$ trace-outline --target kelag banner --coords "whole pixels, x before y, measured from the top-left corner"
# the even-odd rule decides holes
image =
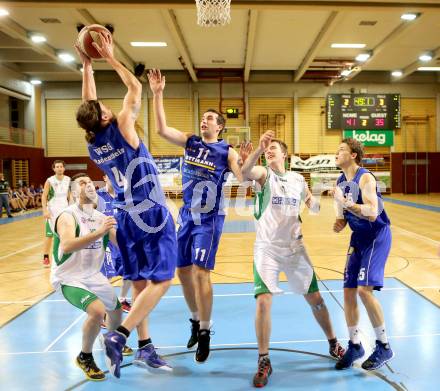
[[[366,146],[394,146],[394,130],[343,130],[343,138],[353,138],[360,142]]]

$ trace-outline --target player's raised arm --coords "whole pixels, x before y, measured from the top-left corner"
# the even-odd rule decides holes
[[[162,137],[172,143],[184,148],[189,137],[189,134],[180,131],[174,128],[167,126],[165,112],[163,104],[163,91],[165,87],[165,76],[162,76],[160,70],[156,69],[151,69],[148,74],[148,77],[150,88],[153,94],[153,99],[154,115],[156,126],[156,132]]]
[[[74,46],[81,61],[83,66],[82,83],[82,101],[95,100],[97,99],[96,86],[93,74],[92,63],[91,59],[85,54],[81,51],[78,42],[75,42]]]
[[[260,156],[270,144],[271,141],[274,136],[274,132],[271,130],[267,131],[261,136],[258,148],[257,148],[252,152],[244,163],[241,169],[242,174],[244,179],[256,180],[262,186],[266,180],[267,175],[267,171],[264,167],[260,166],[255,166]]]
[[[93,45],[98,52],[113,68],[118,74],[128,90],[124,98],[122,111],[117,115],[118,125],[119,129],[126,140],[133,148],[137,148],[139,145],[139,138],[135,129],[135,122],[139,114],[141,105],[142,85],[132,73],[114,57],[113,50],[113,44],[111,34],[108,32],[100,32],[101,46],[94,42]]]

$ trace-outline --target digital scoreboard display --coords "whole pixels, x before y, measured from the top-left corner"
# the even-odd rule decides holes
[[[327,129],[348,129],[352,130],[365,129],[371,130],[394,129],[400,128],[400,94],[328,94],[326,106],[327,124]]]

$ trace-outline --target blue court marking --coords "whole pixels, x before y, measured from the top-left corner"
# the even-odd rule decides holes
[[[7,217],[5,218],[0,218],[0,225],[2,225],[12,223],[19,221],[25,220],[30,218],[42,216],[42,211],[40,210],[41,211],[37,211],[21,215],[14,215],[12,219]]]
[[[412,207],[425,210],[436,212],[440,212],[440,207],[418,203],[407,201],[396,199],[395,199],[388,197],[383,197],[384,200],[388,202],[400,205]]]
[[[84,374],[72,362],[80,350],[83,313],[66,302],[58,291],[53,294],[5,326],[0,329],[0,372],[2,389],[88,389],[99,390],[142,389],[147,384],[153,388],[188,390],[203,387],[212,391],[228,389],[251,390],[251,380],[256,368],[257,353],[254,326],[255,300],[253,296],[253,283],[214,285],[214,304],[213,317],[215,334],[212,338],[212,349],[230,349],[213,351],[206,365],[196,365],[185,347],[189,332],[188,312],[180,286],[172,286],[151,315],[150,329],[154,344],[176,369],[173,375],[154,375],[130,365],[122,369],[122,378],[118,380],[108,376],[106,382],[84,382]],[[273,297],[271,348],[286,349],[270,351],[274,370],[269,386],[273,390],[309,389],[325,390],[358,389],[393,390],[402,382],[407,390],[438,390],[438,352],[440,348],[440,309],[395,279],[386,279],[385,290],[377,294],[384,310],[390,343],[397,357],[390,362],[391,372],[385,365],[376,375],[356,368],[341,372],[333,370],[334,361],[327,357],[328,344],[305,301],[301,296],[289,294]],[[333,280],[319,282],[320,289],[328,307],[337,336],[346,342],[347,334],[344,315],[341,306],[343,300],[342,281]],[[374,335],[364,308],[360,305],[361,317],[360,326],[370,348],[374,342]],[[97,343],[94,355],[98,365],[105,368],[101,351]],[[129,344],[136,348],[136,333],[131,333]],[[288,290],[288,283],[279,283],[282,289]],[[124,358],[124,364],[130,364],[132,357]]]

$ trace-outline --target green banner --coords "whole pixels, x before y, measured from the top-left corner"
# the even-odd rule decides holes
[[[366,146],[394,146],[394,130],[343,130],[343,138],[353,138],[360,142]]]

